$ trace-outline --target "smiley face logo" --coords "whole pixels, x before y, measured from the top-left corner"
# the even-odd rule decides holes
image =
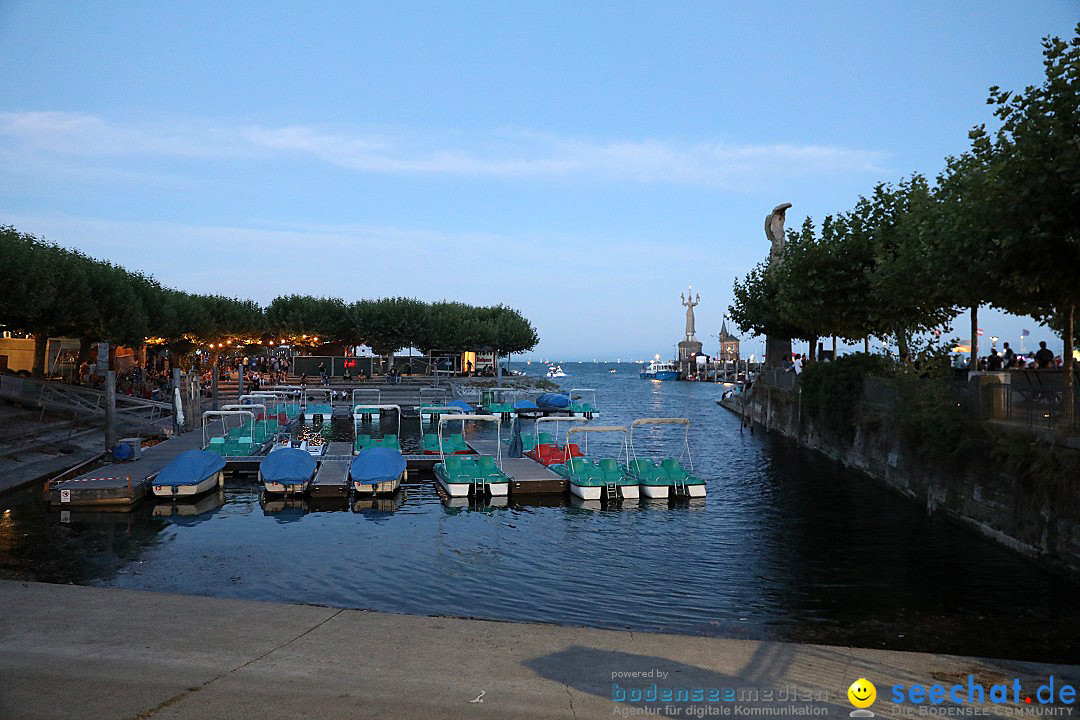
[[[862,709],[867,708],[874,703],[876,696],[876,688],[871,682],[864,678],[858,678],[848,689],[848,696],[849,700],[854,707]]]

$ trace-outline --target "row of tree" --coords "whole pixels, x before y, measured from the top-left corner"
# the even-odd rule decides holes
[[[1016,94],[991,87],[987,104],[993,105],[999,126],[991,132],[983,124],[970,131],[970,149],[958,157],[947,158],[945,168],[933,182],[918,173],[897,183],[879,183],[868,197],[860,197],[853,209],[825,217],[819,227],[808,217],[800,228],[789,230],[782,261],[774,267],[763,261],[735,285],[731,316],[744,332],[808,340],[812,349],[818,337],[835,336],[854,342],[873,336],[894,342],[903,361],[909,360],[912,338],[919,333],[942,329],[965,308],[971,311],[972,357],[977,355],[977,309],[986,304],[1046,322],[1063,336],[1065,367],[1072,369],[1072,348],[1078,345],[1075,314],[1080,300],[1080,23],[1072,39],[1044,38],[1045,81]]]
[[[277,297],[264,309],[255,302],[216,295],[200,295],[166,288],[149,276],[49,243],[9,226],[0,226],[0,324],[5,330],[26,332],[36,337],[34,375],[43,374],[48,337],[80,338],[80,360],[87,359],[93,344],[104,340],[116,345],[137,347],[148,340],[164,343],[180,354],[200,345],[218,353],[225,343],[270,341],[312,346],[325,343],[366,344],[382,355],[410,345],[424,351],[463,351],[489,347],[505,354],[530,350],[539,342],[535,329],[517,310],[500,305],[481,308],[457,302],[428,302],[400,297],[345,302],[340,299],[293,295]]]

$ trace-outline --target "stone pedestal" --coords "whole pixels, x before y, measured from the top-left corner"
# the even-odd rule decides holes
[[[693,356],[702,354],[702,343],[695,340],[684,340],[678,344],[678,365],[682,379],[686,379],[696,372],[696,368]]]

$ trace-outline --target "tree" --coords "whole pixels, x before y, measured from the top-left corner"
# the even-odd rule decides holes
[[[1080,301],[1080,130],[1080,22],[1068,42],[1056,37],[1043,38],[1045,81],[1040,85],[1027,87],[1023,92],[1013,93],[992,86],[988,100],[1001,124],[992,134],[982,125],[970,132],[974,152],[987,158],[988,181],[982,185],[983,199],[996,230],[987,262],[989,273],[1008,290],[1001,303],[1011,311],[1045,320],[1055,318],[1062,335],[1066,394],[1066,422],[1071,422],[1074,407],[1073,346],[1076,324],[1076,308]]]

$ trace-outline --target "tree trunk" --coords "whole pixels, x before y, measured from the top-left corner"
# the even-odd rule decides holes
[[[971,357],[968,369],[974,371],[978,369],[978,352],[979,348],[978,333],[978,306],[973,306],[970,311],[971,331],[971,340],[970,345]]]
[[[864,339],[864,351],[865,355],[870,353],[870,339],[867,335]]]
[[[832,360],[836,362],[837,356],[837,336],[833,334],[832,339]]]
[[[809,339],[809,346],[808,359],[811,363],[816,361],[816,353],[817,337],[813,337]]]
[[[32,376],[36,378],[44,378],[45,374],[46,358],[48,342],[48,335],[44,333],[39,333],[34,335],[35,344],[32,371]]]
[[[1070,304],[1067,309],[1065,317],[1064,339],[1063,368],[1065,375],[1065,387],[1064,427],[1067,432],[1072,430],[1075,420],[1075,392],[1073,370],[1074,366],[1073,359],[1073,353],[1075,326],[1075,304]]]
[[[896,332],[898,358],[901,363],[905,364],[909,363],[910,355],[907,335],[905,330],[899,329]]]

